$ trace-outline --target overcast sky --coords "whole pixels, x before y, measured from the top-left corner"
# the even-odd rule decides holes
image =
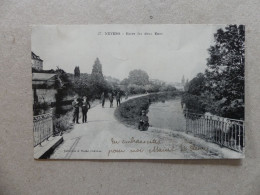
[[[168,82],[180,82],[183,75],[188,79],[192,79],[198,72],[204,72],[206,65],[206,59],[209,56],[207,50],[213,43],[213,34],[220,28],[224,28],[224,25],[80,25],[64,26],[46,25],[44,26],[34,26],[32,33],[32,51],[43,60],[43,67],[45,70],[50,69],[54,69],[58,66],[68,72],[73,73],[75,66],[79,66],[81,73],[91,73],[92,67],[96,58],[99,58],[103,68],[103,74],[107,76],[111,76],[121,80],[128,77],[129,71],[136,69],[141,69],[146,71],[151,79],[159,79]],[[105,35],[106,32],[119,32],[121,35]],[[135,33],[135,35],[126,35],[127,31],[129,33]],[[145,32],[153,34],[151,35],[144,35]],[[163,34],[155,36],[155,32]],[[136,35],[139,31],[143,35]]]

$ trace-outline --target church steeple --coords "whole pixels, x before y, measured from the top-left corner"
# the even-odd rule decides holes
[[[185,79],[183,74],[183,76],[181,82],[184,86],[185,83]]]

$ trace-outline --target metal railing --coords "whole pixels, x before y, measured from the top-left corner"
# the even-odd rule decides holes
[[[34,143],[34,147],[38,145],[41,145],[42,142],[46,140],[53,135],[53,116],[52,111],[49,113],[36,116],[33,117],[33,127]]]
[[[244,152],[245,140],[245,134],[244,121],[214,116],[209,116],[195,113],[191,113],[185,110],[184,114],[186,119],[186,133],[191,133],[195,136],[199,137],[207,141],[215,143],[222,147],[226,147],[233,150],[240,152]]]

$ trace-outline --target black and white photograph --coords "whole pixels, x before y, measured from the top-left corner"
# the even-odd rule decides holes
[[[244,96],[245,42],[245,26],[238,24],[104,24],[100,25],[36,25],[32,26],[31,51],[33,104],[33,143],[35,159],[240,159],[245,157],[245,125],[244,118],[245,100]]]

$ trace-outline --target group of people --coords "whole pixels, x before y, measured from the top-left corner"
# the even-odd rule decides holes
[[[79,107],[83,108],[82,109],[82,123],[87,123],[87,113],[90,108],[91,107],[89,102],[86,96],[84,96],[82,102],[78,101],[78,99],[75,95],[73,102],[72,101],[73,111],[73,123],[75,123],[79,124]]]
[[[121,104],[122,97],[119,91],[114,94],[113,92],[109,92],[108,94],[108,98],[110,103],[110,107],[114,107],[113,106],[114,97],[116,99],[117,107]],[[105,101],[106,97],[105,99],[105,95],[104,91],[101,95],[101,100],[102,106],[104,109]],[[128,94],[126,91],[125,95],[125,99],[128,99]]]
[[[87,123],[87,113],[90,108],[91,107],[89,102],[86,96],[83,97],[83,100],[79,100],[79,97],[78,99],[76,95],[72,103],[73,111],[73,123],[75,123],[79,124],[79,109],[81,106],[82,114],[82,123]],[[113,103],[114,97],[114,95],[117,103],[117,106],[119,106],[121,102],[122,97],[121,96],[120,92],[117,92],[115,96],[113,93],[108,93],[108,98],[110,102],[110,107],[113,107]],[[101,95],[101,100],[102,106],[104,109],[105,101],[105,94],[104,91]],[[125,98],[126,99],[128,99],[128,94],[126,91]]]
[[[82,114],[82,123],[87,123],[87,113],[88,111],[91,107],[89,102],[86,96],[83,97],[83,100],[79,100],[75,95],[73,102],[72,101],[73,111],[73,123],[75,123],[79,124],[79,109],[81,106]],[[146,114],[146,110],[142,110],[138,125],[138,129],[142,130],[140,131],[145,131],[148,129],[149,125],[149,119],[147,115]],[[116,101],[118,106],[120,105],[122,97],[121,98],[120,92],[117,92],[115,96]],[[110,102],[110,107],[113,107],[113,103],[114,97],[113,93],[108,93],[108,98]],[[101,95],[101,100],[102,106],[104,109],[105,101],[105,94],[104,91]],[[125,97],[125,99],[128,99],[128,95],[126,92]]]

